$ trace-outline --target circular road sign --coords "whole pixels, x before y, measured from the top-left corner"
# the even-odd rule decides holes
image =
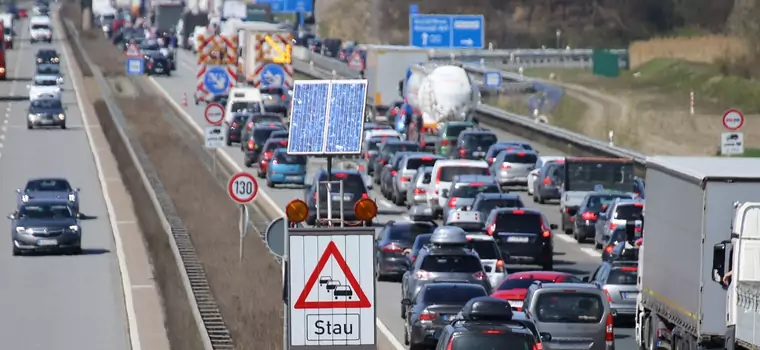
[[[210,103],[205,107],[204,114],[204,118],[209,124],[219,126],[223,124],[225,112],[224,108],[221,104],[217,103]]]
[[[743,125],[745,120],[742,112],[737,109],[728,109],[724,114],[722,118],[722,122],[725,128],[731,131],[736,131],[740,129]]]
[[[285,256],[285,243],[284,245],[286,227],[286,223],[284,218],[280,217],[271,222],[267,228],[265,232],[266,243],[268,247],[276,256],[281,257]]]
[[[233,175],[228,182],[227,188],[230,198],[234,201],[240,204],[246,204],[251,202],[256,197],[258,190],[258,184],[254,176],[248,173],[242,172]]]

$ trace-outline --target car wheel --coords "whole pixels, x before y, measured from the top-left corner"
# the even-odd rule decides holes
[[[31,123],[27,123],[27,129],[31,130],[32,128],[33,130],[33,125]]]
[[[403,340],[404,340],[404,344],[408,346],[410,343],[408,329],[409,328],[405,325],[404,329]]]
[[[394,203],[399,206],[400,206],[404,205],[405,201],[405,197],[399,194],[396,194]]]
[[[595,239],[595,247],[596,249],[600,249],[600,251],[603,247],[603,245],[597,242],[596,241]]]
[[[65,130],[67,128],[66,124],[62,124],[60,127],[61,129]]]
[[[71,248],[69,251],[70,254],[73,255],[80,255],[82,254],[82,250],[81,246],[76,246],[78,247]]]
[[[265,174],[263,173],[259,170],[257,172],[257,177],[262,179],[265,178]]]
[[[246,157],[244,159],[244,163],[245,167],[251,168],[252,166],[252,161],[250,160]]]
[[[167,73],[165,74],[167,77],[171,77],[171,71],[167,71]]]
[[[272,188],[274,188],[275,187],[273,182],[271,182],[268,178],[266,183],[267,185],[267,187]]]
[[[542,265],[542,269],[545,271],[552,271],[553,269],[553,260],[549,260],[551,261],[546,262],[543,264]]]
[[[406,319],[406,313],[405,306],[403,305],[401,305],[401,319]]]
[[[538,203],[541,204],[545,204],[546,202],[544,198],[539,195],[538,198]]]
[[[12,249],[12,255],[14,256],[18,256],[22,254],[22,251],[14,246]]]
[[[228,138],[226,140],[226,144],[227,146],[231,146],[232,145],[232,141]]]

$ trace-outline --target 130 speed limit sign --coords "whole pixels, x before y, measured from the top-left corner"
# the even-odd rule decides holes
[[[246,204],[251,202],[256,197],[258,190],[258,184],[253,175],[242,172],[234,175],[230,178],[227,187],[230,198],[234,201],[240,204]]]

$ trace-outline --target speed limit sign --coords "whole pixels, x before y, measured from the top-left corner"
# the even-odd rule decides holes
[[[246,204],[251,202],[256,197],[258,190],[258,184],[254,176],[248,173],[242,172],[233,175],[229,180],[227,187],[228,193],[232,200],[240,204]]]

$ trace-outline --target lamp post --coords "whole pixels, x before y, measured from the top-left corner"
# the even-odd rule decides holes
[[[556,48],[559,49],[560,47],[561,38],[562,32],[560,29],[557,29],[555,35],[556,33]]]

